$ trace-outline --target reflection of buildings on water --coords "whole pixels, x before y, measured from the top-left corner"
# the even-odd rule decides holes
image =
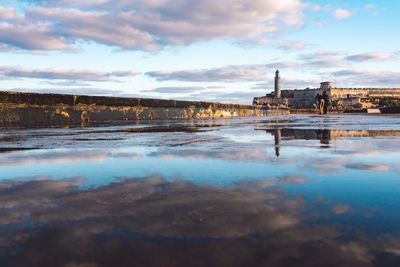
[[[282,140],[319,140],[321,144],[329,145],[331,141],[338,138],[355,137],[367,137],[390,136],[400,136],[400,130],[339,130],[317,129],[305,129],[283,128],[276,128],[274,129],[270,129],[264,130],[268,133],[274,135],[275,143],[275,153],[278,158],[280,155],[280,147]]]
[[[297,133],[298,129],[285,129],[275,128],[277,129],[266,130],[267,133],[270,133],[274,135],[275,143],[275,153],[278,158],[280,155],[280,147],[283,136],[284,141],[285,140],[291,140],[298,139],[311,140],[316,139],[320,140],[320,143],[326,145],[330,144],[332,130],[304,130],[307,132]]]

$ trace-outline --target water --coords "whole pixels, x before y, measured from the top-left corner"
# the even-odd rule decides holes
[[[400,261],[400,117],[355,115],[292,115],[275,117],[222,119],[211,120],[139,122],[133,125],[100,125],[66,128],[0,129],[0,266],[331,266],[397,266]]]

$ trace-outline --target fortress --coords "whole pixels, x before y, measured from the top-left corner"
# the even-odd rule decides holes
[[[275,85],[274,92],[261,97],[254,97],[253,101],[253,105],[263,105],[269,107],[285,107],[295,109],[307,109],[314,108],[315,97],[318,93],[322,94],[325,90],[328,94],[331,102],[330,109],[343,110],[353,110],[380,106],[379,105],[380,100],[390,98],[400,99],[400,88],[336,88],[332,87],[330,82],[322,82],[319,88],[312,89],[308,88],[301,90],[293,89],[285,90],[281,90],[279,70],[277,70],[275,77]]]

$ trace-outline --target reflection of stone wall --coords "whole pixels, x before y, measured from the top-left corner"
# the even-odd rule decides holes
[[[296,139],[303,140],[310,140],[321,139],[320,134],[320,132],[325,131],[328,133],[332,132],[329,130],[322,130],[316,129],[318,130],[310,129],[299,129],[285,128],[281,128],[283,129],[278,129],[279,131],[280,137],[285,140],[298,140]],[[274,135],[277,133],[276,129],[269,129],[271,130],[267,130],[265,131]]]
[[[204,118],[227,117],[250,116],[264,116],[270,113],[278,113],[278,111],[270,111],[262,110],[261,106],[204,102],[149,99],[87,96],[52,94],[26,93],[0,92],[0,125],[16,124],[20,125],[55,124],[73,124],[92,121],[115,121],[138,120],[169,119],[183,119]]]
[[[347,137],[370,137],[389,136],[400,136],[400,130],[331,130],[331,134],[332,138]]]
[[[391,136],[400,136],[400,130],[338,130],[316,129],[303,129],[283,128],[278,129],[270,129],[265,131],[273,135],[277,134],[277,130],[279,130],[279,135],[282,139],[287,140],[310,140],[321,139],[321,134],[324,134],[326,138],[330,140],[338,138],[353,137],[368,137]]]

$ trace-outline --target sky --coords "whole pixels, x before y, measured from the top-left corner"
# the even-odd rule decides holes
[[[392,0],[325,0],[134,0],[32,0],[28,1],[0,0],[0,91],[9,91],[97,95],[123,97],[135,97],[251,104],[254,96],[261,96],[273,91],[275,70],[280,69],[282,89],[292,89],[317,88],[322,81],[331,81],[334,87],[400,87],[400,19],[400,1]]]

